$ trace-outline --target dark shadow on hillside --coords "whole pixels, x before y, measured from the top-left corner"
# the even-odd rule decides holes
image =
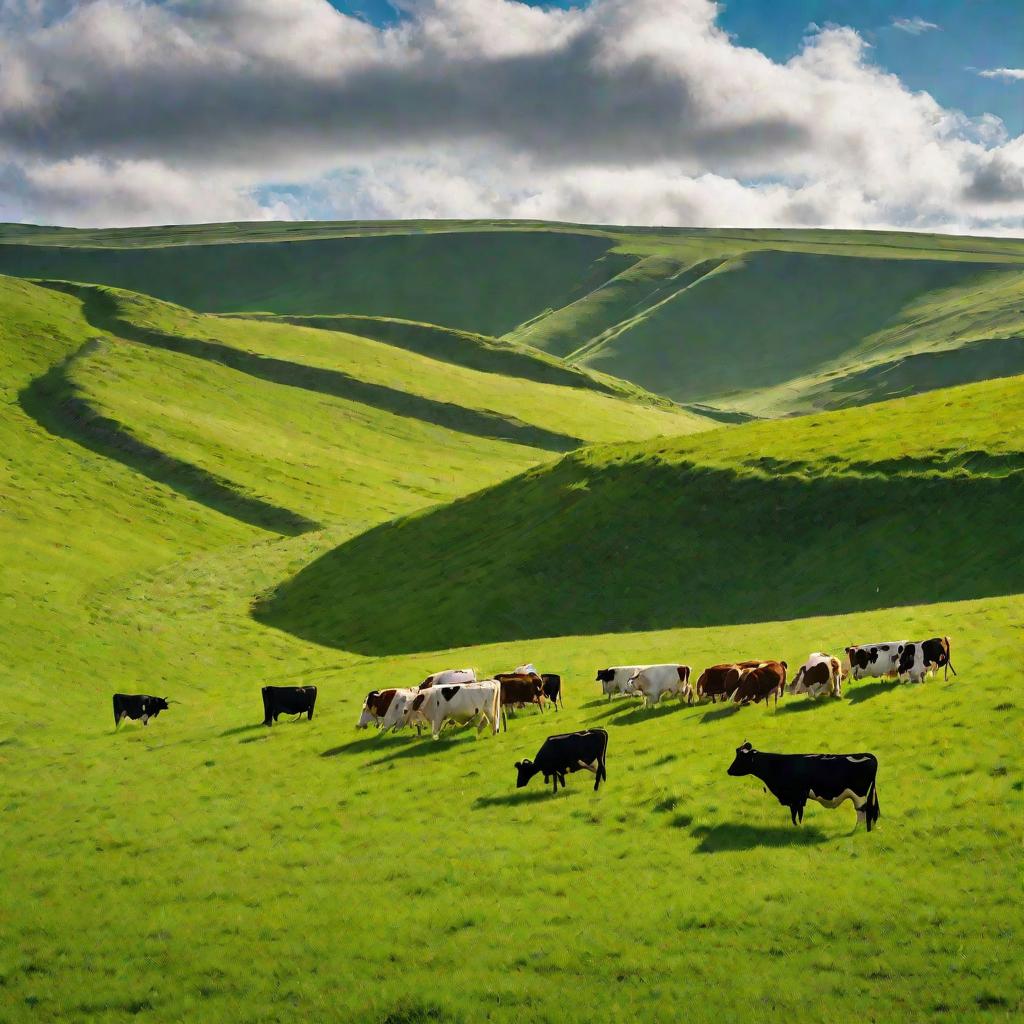
[[[319,558],[254,606],[253,615],[261,622],[323,645],[369,655],[389,655],[550,637],[728,625],[846,614],[885,608],[1013,594],[1024,591],[1024,472],[996,478],[953,469],[942,475],[929,466],[891,475],[802,476],[712,469],[690,463],[667,463],[640,450],[618,461],[595,464],[589,455],[573,456],[436,510],[376,527]],[[821,572],[820,567],[852,563],[856,572]],[[462,579],[480,581],[474,586],[451,584]]]
[[[518,791],[498,796],[485,796],[477,797],[471,806],[476,810],[485,809],[493,807],[512,807],[542,802],[546,800],[556,799],[563,795],[567,795],[572,791],[567,787],[557,796],[548,788],[525,791]]]
[[[851,704],[856,704],[891,691],[905,685],[896,679],[888,680],[883,679],[877,682],[851,686],[847,689],[846,698]]]
[[[231,482],[201,468],[170,455],[138,439],[119,423],[99,413],[81,394],[69,376],[69,371],[76,361],[86,357],[103,342],[90,339],[77,351],[33,381],[19,393],[18,400],[23,411],[52,435],[69,440],[101,456],[118,462],[130,469],[220,513],[266,530],[292,536],[319,528],[318,523],[290,510],[239,492]]]
[[[55,289],[69,291],[83,300],[83,315],[92,326],[121,338],[220,364],[238,372],[272,383],[294,387],[364,404],[400,416],[416,419],[459,432],[559,452],[575,449],[583,443],[580,439],[522,422],[512,415],[500,415],[428,398],[355,378],[341,371],[321,368],[251,353],[216,342],[170,334],[131,323],[118,316],[115,302],[107,295],[94,289],[55,282],[39,282]]]
[[[745,851],[763,847],[773,848],[817,845],[827,841],[827,837],[816,827],[801,826],[757,827],[744,824],[729,824],[710,827],[704,826],[694,829],[690,835],[700,840],[695,853],[711,853]]]

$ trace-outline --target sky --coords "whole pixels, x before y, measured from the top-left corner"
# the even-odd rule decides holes
[[[0,220],[78,226],[111,226],[261,219],[522,218],[633,225],[870,228],[1024,236],[1024,0],[595,0],[541,4],[481,0],[0,0]]]

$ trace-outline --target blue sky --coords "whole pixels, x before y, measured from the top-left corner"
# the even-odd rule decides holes
[[[1024,0],[909,0],[905,3],[888,0],[727,0],[721,4],[720,25],[734,35],[738,44],[757,48],[775,61],[786,61],[798,51],[809,25],[834,23],[855,28],[872,45],[872,60],[900,77],[910,89],[929,91],[943,106],[960,109],[973,117],[989,112],[1002,118],[1012,135],[1024,132],[1024,83],[978,76],[977,70],[1008,67],[1024,68]],[[393,24],[400,17],[399,9],[387,0],[330,0],[337,9],[358,15],[377,25]],[[584,5],[564,0],[552,3],[527,1],[531,7],[565,7]],[[897,18],[913,23],[915,18],[936,28],[910,24],[911,32],[892,25]]]

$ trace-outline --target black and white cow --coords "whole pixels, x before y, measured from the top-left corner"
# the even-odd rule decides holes
[[[950,637],[937,637],[923,641],[906,643],[900,657],[899,670],[900,676],[909,678],[911,682],[922,682],[927,674],[942,666],[945,670],[944,678],[948,679],[948,670],[952,669],[955,677],[957,674],[950,661]]]
[[[584,769],[595,773],[594,791],[598,790],[601,781],[607,778],[605,762],[608,738],[607,732],[602,729],[590,729],[578,732],[551,736],[547,738],[533,760],[528,759],[514,763],[518,773],[517,788],[525,787],[532,777],[539,772],[543,774],[545,783],[553,779],[553,793],[557,793],[559,781],[564,789],[566,773]]]
[[[546,699],[552,703],[556,711],[558,710],[560,705],[564,708],[561,688],[562,684],[561,675],[552,673],[541,674],[543,693]]]
[[[869,833],[880,815],[876,779],[878,765],[876,757],[870,753],[844,754],[788,754],[764,753],[756,750],[747,742],[737,749],[735,759],[727,771],[730,776],[755,775],[782,804],[790,808],[793,825],[802,822],[804,807],[809,798],[833,809],[849,798],[857,811],[857,823],[865,822]]]
[[[845,651],[849,665],[849,673],[853,679],[858,680],[866,676],[879,677],[898,673],[900,658],[907,641],[896,641],[845,647]]]
[[[312,685],[303,687],[287,686],[266,686],[261,689],[265,714],[264,725],[270,727],[282,713],[299,715],[306,714],[308,721],[312,718],[317,695],[317,687]]]
[[[169,709],[168,699],[144,694],[131,694],[115,693],[113,697],[113,710],[116,729],[126,717],[134,721],[141,719],[144,726],[148,724],[148,720],[157,716],[160,711]]]

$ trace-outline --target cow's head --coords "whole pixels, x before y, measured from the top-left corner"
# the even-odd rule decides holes
[[[356,726],[359,729],[366,729],[372,723],[376,722],[378,716],[371,709],[368,703],[363,706],[361,714]]]
[[[596,679],[597,682],[611,682],[614,677],[614,671],[610,668],[597,670]]]
[[[528,759],[515,762],[514,766],[518,772],[516,789],[525,787],[530,780],[538,771],[532,760]]]
[[[756,752],[749,742],[746,742],[736,750],[736,756],[727,773],[731,776],[742,776],[751,774],[752,770],[753,756]]]

